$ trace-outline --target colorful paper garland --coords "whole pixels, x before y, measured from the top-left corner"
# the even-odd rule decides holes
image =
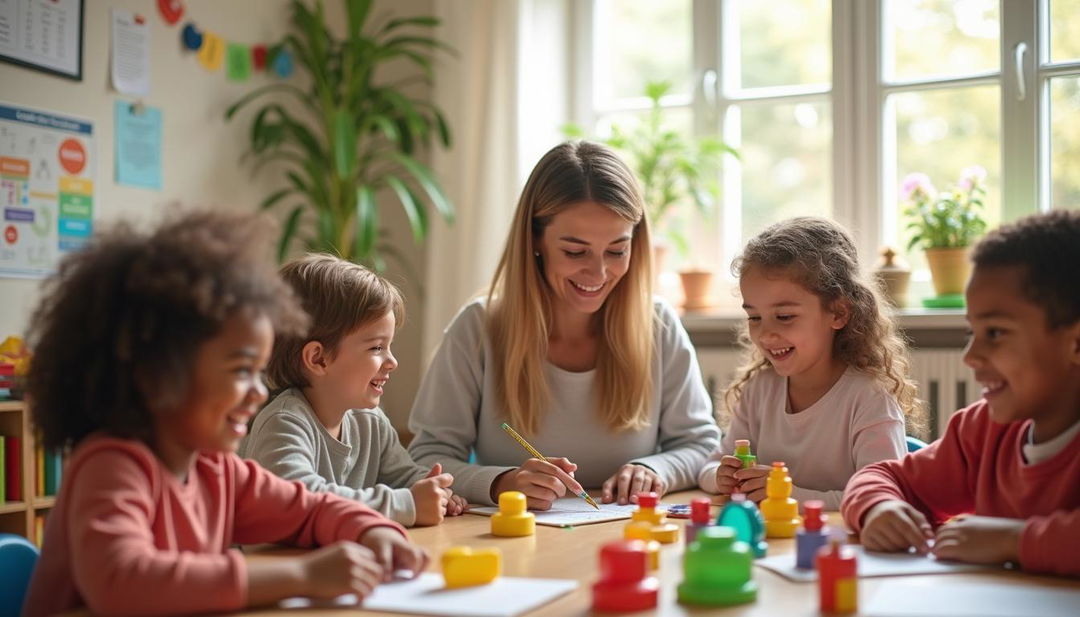
[[[228,78],[233,81],[245,81],[253,70],[271,70],[282,79],[289,78],[295,69],[291,52],[283,47],[277,46],[269,48],[262,44],[248,46],[242,43],[228,42],[222,37],[208,31],[201,31],[192,21],[188,21],[181,30],[181,41],[183,48],[196,53],[198,61],[207,70],[213,72],[225,65]],[[159,12],[168,25],[175,25],[184,14],[184,6],[181,0],[158,0]]]

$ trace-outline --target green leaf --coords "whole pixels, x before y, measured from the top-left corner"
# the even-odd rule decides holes
[[[338,109],[333,112],[332,120],[333,132],[333,148],[335,165],[338,176],[343,179],[351,179],[355,177],[354,171],[356,160],[357,137],[355,119],[353,115],[344,110]]]
[[[408,217],[414,240],[418,245],[426,237],[428,225],[426,210],[409,187],[397,177],[389,176],[384,179],[397,195]]]
[[[305,207],[301,205],[294,208],[286,220],[278,245],[278,259],[279,263],[283,263],[288,254],[290,244],[297,230],[299,221]]]
[[[348,32],[351,37],[359,36],[366,21],[372,5],[372,0],[346,0],[346,8],[349,28]]]
[[[374,195],[370,186],[364,185],[357,189],[356,213],[355,248],[354,259],[364,259],[372,252],[377,234],[377,212]]]
[[[404,167],[419,183],[437,210],[448,223],[452,223],[454,219],[454,208],[443,192],[441,187],[428,168],[411,157],[403,154],[393,153],[392,158]]]
[[[379,32],[380,35],[390,32],[400,27],[408,25],[412,25],[428,27],[433,27],[438,25],[442,22],[437,17],[418,16],[416,17],[399,18],[389,21]]]
[[[266,210],[270,208],[286,196],[298,192],[294,189],[290,188],[286,188],[278,191],[272,194],[261,202],[260,206],[260,210]]]

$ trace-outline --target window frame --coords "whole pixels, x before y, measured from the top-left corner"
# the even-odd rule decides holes
[[[998,69],[956,77],[886,81],[886,31],[883,20],[889,0],[832,0],[832,86],[823,90],[799,86],[736,92],[725,89],[726,59],[722,51],[734,20],[729,17],[730,0],[692,0],[692,95],[665,97],[663,107],[690,107],[695,134],[720,134],[733,104],[828,99],[832,112],[832,217],[854,233],[863,264],[874,264],[881,244],[898,242],[895,223],[898,183],[891,115],[887,107],[889,95],[905,92],[997,84],[1000,92],[1001,221],[1007,221],[1051,207],[1050,80],[1056,77],[1080,76],[1080,60],[1050,63],[1049,0],[1030,2],[1000,1],[1000,61]],[[597,109],[594,103],[592,55],[595,0],[572,3],[575,31],[572,102],[573,122],[590,129],[604,112],[645,110],[647,101],[614,109]],[[727,156],[723,196],[710,236],[718,241],[710,247],[695,247],[697,260],[721,265],[716,270],[727,275],[726,265],[741,246],[741,199],[738,191],[729,191],[729,181],[739,164]],[[740,207],[730,207],[733,199]]]

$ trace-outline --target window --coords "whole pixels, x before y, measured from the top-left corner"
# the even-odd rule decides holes
[[[963,167],[979,165],[987,169],[986,217],[991,226],[1047,207],[1080,207],[1080,41],[1072,34],[1080,31],[1080,0],[1038,0],[1019,2],[976,0],[594,0],[577,4],[579,47],[575,100],[576,121],[602,136],[612,124],[632,122],[649,108],[642,94],[646,81],[667,79],[674,87],[662,101],[670,125],[697,135],[719,135],[740,151],[741,160],[730,159],[720,174],[722,205],[710,221],[694,221],[693,261],[709,263],[722,272],[746,239],[774,221],[800,214],[830,215],[855,232],[865,264],[872,264],[882,243],[905,249],[908,239],[897,187],[906,173],[926,172],[939,189],[955,183]],[[907,254],[918,279],[926,279],[921,250]]]

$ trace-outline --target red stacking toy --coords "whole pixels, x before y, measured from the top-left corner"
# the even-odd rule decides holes
[[[698,530],[703,527],[707,526],[711,523],[710,506],[710,500],[707,498],[696,498],[691,501],[690,522],[686,525],[684,529],[686,544],[688,545],[693,542]]]
[[[819,577],[820,607],[821,612],[852,613],[857,611],[857,569],[856,558],[853,551],[842,544],[842,540],[836,536],[831,536],[828,544],[818,551],[816,562]]]
[[[640,540],[623,540],[609,543],[603,546],[600,553],[600,578],[593,586],[593,610],[609,612],[629,612],[647,610],[657,606],[659,584],[657,578],[647,576],[647,556],[645,543]]]

